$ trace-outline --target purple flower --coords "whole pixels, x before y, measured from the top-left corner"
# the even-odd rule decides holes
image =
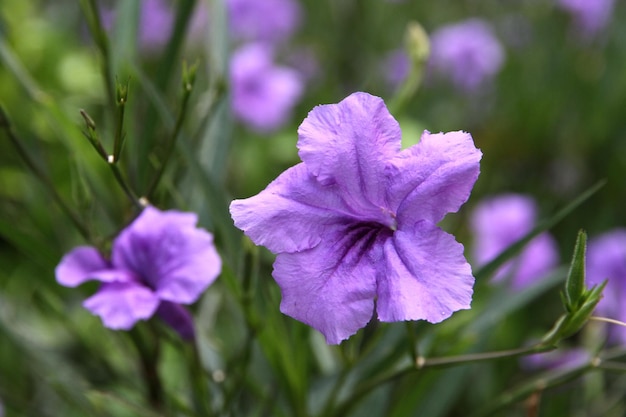
[[[83,306],[94,314],[100,316],[106,328],[129,330],[137,321],[150,318],[155,312],[167,323],[173,327],[186,339],[193,338],[193,327],[189,313],[179,304],[190,304],[196,301],[201,294],[219,275],[221,268],[221,260],[213,244],[212,234],[195,227],[197,216],[193,213],[185,213],[172,210],[163,212],[153,207],[146,207],[135,221],[122,231],[113,242],[110,260],[102,256],[95,247],[80,246],[65,255],[55,270],[57,282],[68,287],[75,287],[89,280],[96,280],[103,283],[97,293],[84,301]]]
[[[399,87],[405,80],[408,76],[411,68],[411,62],[409,56],[404,48],[401,48],[388,53],[383,62],[383,67],[382,69],[387,83],[390,87],[395,88]]]
[[[459,23],[442,27],[433,33],[431,37],[431,54],[429,62],[432,70],[440,75],[450,78],[454,85],[466,91],[473,91],[490,79],[500,70],[504,60],[504,51],[500,43],[495,36],[489,24],[479,19],[470,19]]]
[[[603,293],[603,297],[597,307],[598,313],[617,320],[626,321],[626,304],[623,300],[626,296],[626,229],[616,229],[590,240],[587,249],[587,280],[589,285],[596,285],[608,279],[608,283]],[[611,336],[626,344],[626,328],[613,326]]]
[[[168,2],[161,0],[142,0],[139,20],[138,31],[139,44],[142,49],[155,50],[161,49],[167,42],[170,37],[174,23],[174,15]]]
[[[611,16],[614,4],[614,0],[557,0],[558,6],[568,12],[573,18],[577,27],[582,30],[581,36],[585,37],[592,37],[606,26]]]
[[[299,99],[303,91],[303,83],[299,73],[292,69],[285,67],[275,66],[273,60],[273,48],[267,44],[253,43],[240,48],[232,55],[230,63],[230,75],[232,90],[232,106],[235,116],[251,128],[262,133],[271,132],[281,127],[291,117],[291,111]]]
[[[168,42],[172,33],[175,21],[175,14],[170,1],[160,0],[141,0],[140,7],[138,27],[138,44],[140,49],[145,52],[153,52],[161,50]],[[208,22],[208,16],[206,8],[201,4],[199,4],[191,19],[189,27],[189,33],[191,37],[198,37]],[[111,30],[115,21],[115,11],[106,9],[102,11],[102,17],[104,26],[107,30]]]
[[[580,348],[571,348],[573,349],[561,350],[555,350],[526,356],[521,359],[521,363],[523,367],[529,370],[542,370],[546,369],[561,370],[571,369],[583,365],[592,359],[590,353]]]
[[[482,201],[475,209],[471,217],[471,227],[475,237],[474,248],[474,258],[479,265],[483,265],[491,261],[504,250],[532,230],[536,221],[536,206],[531,198],[515,194],[505,194]],[[548,233],[542,233],[526,245],[524,249],[518,257],[502,266],[495,274],[494,281],[499,281],[510,277],[513,288],[524,288],[531,284],[551,271],[558,262],[558,253],[555,241]]]
[[[228,9],[231,33],[235,39],[246,41],[261,41],[274,43],[286,40],[296,31],[300,24],[301,18],[301,10],[298,2],[293,0],[227,0],[226,4]]]
[[[273,275],[282,291],[281,311],[319,330],[330,344],[337,344],[367,324],[376,310],[379,319],[384,322],[421,319],[436,323],[448,318],[455,310],[470,308],[474,278],[463,254],[463,246],[436,225],[448,212],[456,212],[467,199],[479,172],[480,151],[475,148],[471,136],[464,132],[431,134],[426,131],[417,145],[401,151],[401,133],[399,125],[389,113],[381,99],[365,93],[354,93],[339,103],[314,107],[298,130],[299,155],[303,162],[285,171],[257,196],[231,202],[230,210],[236,226],[244,231],[255,244],[265,246],[277,255]]]

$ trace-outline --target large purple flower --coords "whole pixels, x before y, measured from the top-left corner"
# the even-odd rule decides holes
[[[622,321],[626,321],[626,304],[624,300],[626,296],[626,229],[616,229],[590,240],[587,249],[587,280],[590,285],[596,285],[608,279],[608,284],[604,291],[602,300],[598,303],[597,311],[605,316]],[[611,336],[626,344],[626,329],[616,326]]]
[[[275,43],[287,40],[299,27],[301,19],[301,10],[298,2],[294,0],[227,0],[226,4],[228,9],[231,33],[237,40],[252,41],[261,41]]]
[[[230,68],[230,76],[232,88],[232,106],[235,116],[252,129],[263,133],[270,132],[279,128],[289,119],[292,109],[300,98],[303,91],[303,80],[297,71],[287,67],[276,66],[273,61],[274,56],[272,47],[266,44],[254,43],[239,48],[231,57]]]
[[[277,255],[273,275],[282,291],[281,311],[319,330],[330,344],[337,344],[367,324],[376,309],[379,320],[386,322],[423,319],[435,323],[446,319],[456,310],[469,308],[474,280],[470,267],[463,255],[463,246],[435,225],[448,213],[457,211],[467,199],[479,172],[480,151],[475,148],[471,136],[464,132],[432,134],[425,132],[417,145],[401,151],[401,130],[381,99],[365,93],[354,93],[339,103],[314,107],[298,130],[299,154],[303,162],[285,171],[257,196],[231,202],[230,210],[236,226],[243,230],[256,244],[265,246]]]
[[[179,304],[190,304],[196,301],[201,294],[219,275],[221,268],[221,260],[214,246],[212,234],[195,227],[198,217],[193,213],[185,213],[172,210],[163,212],[153,207],[146,207],[135,221],[122,231],[113,242],[110,260],[103,257],[95,247],[80,246],[65,255],[56,269],[56,279],[63,286],[74,287],[89,280],[101,281],[102,285],[97,293],[84,301],[83,306],[94,314],[100,316],[106,328],[128,330],[138,321],[150,318],[155,312],[185,338],[193,338],[193,327],[189,313]]]
[[[480,266],[492,260],[509,246],[531,231],[536,223],[536,207],[534,201],[528,197],[516,194],[504,194],[484,200],[475,208],[471,218],[471,227],[475,238],[473,254],[476,261]],[[530,242],[526,246],[520,255],[500,268],[494,276],[494,280],[499,281],[509,277],[513,288],[524,288],[531,284],[551,271],[558,264],[558,251],[554,239],[547,233],[542,233]]]
[[[470,19],[462,22],[442,27],[434,32],[431,37],[431,54],[429,63],[433,71],[451,79],[454,85],[467,91],[473,91],[495,75],[500,69],[504,60],[504,50],[488,23],[479,19]]]

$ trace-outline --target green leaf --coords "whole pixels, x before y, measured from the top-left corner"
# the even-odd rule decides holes
[[[583,300],[583,296],[585,292],[585,261],[587,236],[585,232],[581,230],[578,234],[570,267],[565,286],[565,296],[566,302],[565,306],[566,310],[570,312],[576,310]]]

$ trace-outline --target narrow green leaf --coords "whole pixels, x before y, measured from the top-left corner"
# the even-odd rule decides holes
[[[580,305],[585,289],[585,261],[587,236],[585,232],[581,230],[578,234],[570,267],[565,286],[565,295],[566,303],[565,307],[567,311],[575,311]]]

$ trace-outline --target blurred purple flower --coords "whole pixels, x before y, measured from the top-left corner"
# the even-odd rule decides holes
[[[285,57],[285,62],[291,67],[298,71],[304,82],[308,84],[309,82],[313,81],[321,75],[321,70],[317,55],[313,49],[309,47],[300,47],[290,50]]]
[[[144,52],[153,52],[161,50],[167,43],[171,37],[175,21],[175,15],[171,1],[161,0],[141,0],[140,5],[138,28],[138,46]],[[204,28],[208,23],[208,14],[206,9],[200,2],[196,7],[189,25],[188,35],[193,38],[197,38]],[[102,11],[102,18],[105,29],[111,30],[115,21],[115,10],[106,9]]]
[[[626,322],[626,304],[623,300],[626,296],[626,229],[616,229],[590,240],[587,249],[587,279],[588,285],[596,285],[608,278],[608,283],[603,293],[603,297],[597,307],[598,313],[614,319]],[[626,344],[626,328],[615,326],[611,330],[611,336]]]
[[[228,9],[231,34],[236,40],[251,41],[259,41],[275,43],[287,40],[298,28],[300,24],[302,11],[298,2],[294,0],[227,0],[226,4]]]
[[[243,46],[233,53],[230,63],[230,76],[232,91],[232,106],[235,116],[252,129],[264,133],[273,131],[281,127],[290,117],[292,108],[296,105],[303,91],[303,80],[297,71],[286,67],[276,66],[273,61],[273,48],[266,44],[254,43]]]
[[[591,359],[591,355],[583,349],[579,348],[575,348],[567,350],[555,350],[531,355],[521,358],[521,363],[523,367],[529,370],[542,370],[546,369],[563,370],[577,367],[589,362]]]
[[[354,93],[339,103],[314,107],[298,129],[299,154],[303,162],[285,171],[257,196],[231,202],[230,210],[236,226],[244,231],[255,244],[264,246],[277,255],[273,275],[282,291],[281,312],[320,330],[329,344],[337,344],[367,324],[376,309],[379,320],[386,322],[421,319],[436,323],[448,318],[454,311],[470,308],[474,278],[463,254],[463,246],[435,225],[449,212],[456,212],[467,199],[478,175],[481,155],[468,132],[430,134],[426,131],[417,145],[401,151],[401,133],[399,125],[389,113],[382,99],[363,93]]]
[[[389,86],[394,89],[400,86],[405,80],[409,74],[411,67],[411,62],[409,56],[404,48],[402,48],[389,52],[383,61],[382,71],[386,81]]]
[[[504,60],[504,50],[488,23],[479,19],[470,19],[462,22],[442,27],[434,32],[431,37],[431,54],[429,62],[431,70],[443,76],[450,78],[455,86],[469,92],[473,91],[490,79],[494,77],[500,69]]]
[[[167,42],[171,35],[174,23],[174,14],[171,9],[169,2],[162,0],[142,0],[138,28],[138,36],[139,44],[141,49],[160,50]]]
[[[192,339],[194,334],[191,316],[180,304],[190,304],[196,301],[201,294],[219,275],[221,268],[221,260],[213,244],[212,234],[195,227],[198,217],[193,213],[185,213],[172,210],[163,211],[147,206],[137,218],[114,239],[110,261],[103,257],[95,247],[81,245],[65,255],[55,270],[58,284],[70,287],[75,287],[89,280],[96,280],[103,283],[97,293],[84,301],[83,306],[94,314],[100,316],[106,328],[128,330],[138,321],[150,318],[155,312],[186,339]]]
[[[483,265],[491,261],[505,249],[531,231],[536,221],[536,205],[530,197],[514,194],[504,194],[482,201],[474,210],[471,217],[471,228],[474,234],[474,258],[478,265]],[[500,281],[506,278],[510,278],[512,287],[518,289],[527,287],[550,272],[558,264],[558,251],[554,239],[547,233],[542,233],[526,245],[521,254],[501,267],[494,276],[494,281]]]
[[[614,4],[614,0],[557,0],[558,6],[570,14],[573,18],[577,27],[582,30],[582,37],[593,37],[607,25],[611,17]]]

